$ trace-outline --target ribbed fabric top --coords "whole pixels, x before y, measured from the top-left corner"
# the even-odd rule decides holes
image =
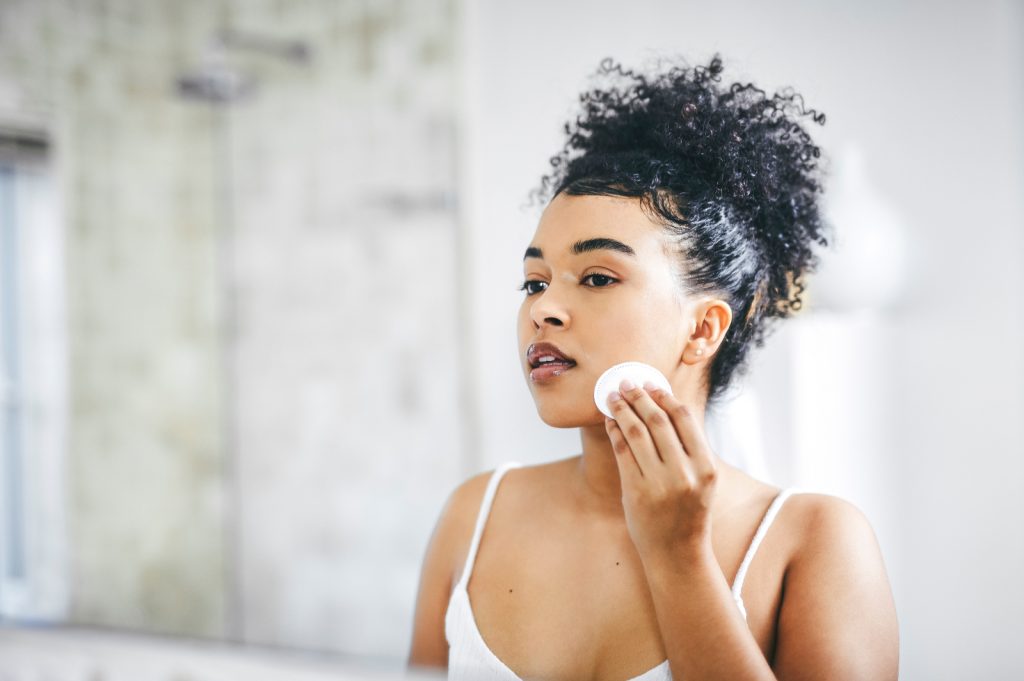
[[[478,515],[473,537],[462,574],[451,595],[445,618],[445,634],[449,646],[448,677],[449,681],[523,681],[494,654],[484,641],[477,627],[468,594],[467,586],[479,547],[484,527],[500,480],[508,470],[523,466],[520,462],[508,461],[496,468],[489,481]],[[733,598],[745,620],[746,613],[741,594],[742,585],[752,559],[765,534],[786,498],[799,490],[790,487],[781,491],[768,508],[741,563],[732,587]],[[673,681],[667,659],[638,676],[624,681]]]

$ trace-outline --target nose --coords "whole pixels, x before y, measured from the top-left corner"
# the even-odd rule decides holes
[[[564,307],[552,293],[552,285],[549,283],[544,290],[536,294],[530,309],[530,315],[536,328],[540,328],[544,323],[556,326],[565,326],[568,319]]]

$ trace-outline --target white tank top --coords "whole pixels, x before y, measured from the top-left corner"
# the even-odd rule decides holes
[[[509,461],[500,465],[492,475],[481,504],[471,544],[462,574],[451,595],[445,617],[445,634],[449,646],[448,677],[449,681],[523,681],[492,652],[483,639],[476,625],[469,598],[467,585],[479,546],[482,534],[500,478],[510,469],[522,466],[519,462]],[[789,488],[781,491],[771,503],[755,534],[737,573],[732,589],[734,600],[745,620],[746,614],[741,595],[742,585],[750,563],[763,537],[786,498],[799,489]],[[672,681],[668,659],[638,676],[624,681]]]

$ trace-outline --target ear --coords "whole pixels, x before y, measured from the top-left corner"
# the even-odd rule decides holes
[[[697,304],[691,323],[690,334],[684,349],[683,363],[696,364],[710,359],[720,345],[731,323],[732,317],[732,310],[726,301],[719,299],[712,299]]]

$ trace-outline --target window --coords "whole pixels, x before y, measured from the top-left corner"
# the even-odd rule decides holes
[[[66,338],[64,316],[63,242],[46,141],[38,135],[8,134],[0,127],[0,617],[27,620],[65,619],[67,607],[67,572],[64,467],[66,408]]]

